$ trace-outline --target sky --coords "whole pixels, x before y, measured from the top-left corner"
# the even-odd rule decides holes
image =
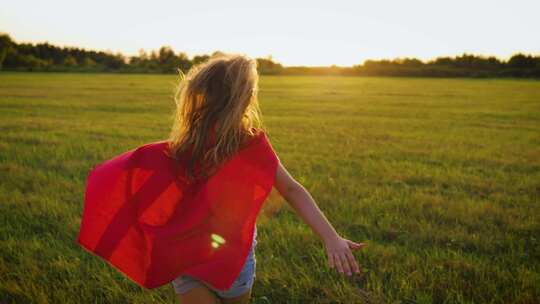
[[[540,55],[540,0],[473,0],[431,1],[407,0],[350,1],[330,0],[245,1],[231,0],[224,1],[120,0],[69,1],[65,0],[32,1],[24,0],[0,0],[0,31],[8,34],[17,42],[46,42],[61,46],[72,46],[136,55],[141,48],[147,51],[170,45],[177,52],[186,52],[190,57],[200,54],[210,54],[216,50],[245,54],[252,57],[271,57],[276,61],[288,66],[295,65],[317,66],[328,65],[348,66],[361,63],[367,59],[387,59],[411,57],[427,60],[442,56],[456,56],[464,53],[498,57],[505,60],[516,52]]]

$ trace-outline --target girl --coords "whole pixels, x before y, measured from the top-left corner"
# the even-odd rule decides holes
[[[256,61],[241,55],[222,55],[192,68],[180,83],[176,98],[177,107],[174,117],[174,124],[168,141],[171,155],[180,155],[189,150],[191,156],[187,174],[194,178],[211,175],[221,162],[237,152],[241,146],[254,136],[261,127],[260,112],[257,100],[258,74],[256,68]],[[292,177],[281,163],[278,163],[274,186],[283,197],[295,210],[298,214],[324,242],[330,269],[335,267],[340,273],[349,275],[359,272],[359,268],[351,250],[363,247],[366,243],[356,243],[341,237],[335,230],[320,210],[307,190]],[[255,276],[255,258],[256,234],[255,230],[250,252],[242,270],[232,287],[227,290],[217,290],[197,279],[184,275],[177,277],[172,284],[182,304],[197,303],[248,303],[251,295],[251,290]]]

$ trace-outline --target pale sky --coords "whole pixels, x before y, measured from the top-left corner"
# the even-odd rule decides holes
[[[540,55],[540,0],[463,0],[441,1],[400,0],[344,1],[335,0],[237,1],[177,1],[155,0],[151,1],[97,0],[88,1],[64,0],[33,1],[25,0],[0,0],[0,32],[8,33],[16,42],[46,42],[61,46],[74,46],[98,50],[108,50],[129,55],[137,54],[139,49],[152,50],[168,44],[177,52],[184,51],[191,57],[198,54],[209,54],[216,50],[246,54],[253,57],[265,57],[269,55],[284,65],[347,65],[360,64],[366,59],[413,57],[425,60],[441,56],[453,56],[468,53],[496,56],[504,60],[516,52]]]

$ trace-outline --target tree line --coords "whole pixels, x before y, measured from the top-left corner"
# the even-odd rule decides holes
[[[7,34],[0,34],[0,70],[13,71],[88,72],[145,73],[177,73],[179,69],[186,73],[193,65],[203,62],[220,53],[219,50],[209,55],[197,55],[190,58],[185,52],[176,52],[170,47],[164,46],[159,49],[148,52],[141,50],[137,56],[127,56],[117,53],[90,50],[74,47],[60,47],[47,43],[17,43]],[[454,57],[440,57],[425,62],[415,58],[403,58],[376,60],[367,60],[362,64],[346,67],[331,66],[325,67],[284,66],[273,61],[271,57],[257,59],[259,73],[266,75],[333,75],[356,76],[405,76],[428,77],[507,77],[540,78],[540,55],[535,56],[521,53],[515,54],[505,61],[492,56],[488,57],[464,53]]]

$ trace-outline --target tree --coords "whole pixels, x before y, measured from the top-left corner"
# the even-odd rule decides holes
[[[262,74],[277,74],[281,72],[283,68],[281,64],[274,62],[271,56],[266,57],[268,58],[258,58],[256,59],[258,72]]]
[[[10,35],[4,34],[0,34],[0,69],[2,68],[4,60],[6,59],[9,50],[13,48],[13,42],[9,36]]]
[[[73,56],[69,55],[68,56],[64,58],[64,63],[63,61],[64,66],[70,67],[74,67],[77,66],[77,62],[75,58]]]
[[[524,69],[531,68],[529,69],[535,68],[536,64],[536,62],[533,56],[529,55],[525,55],[520,53],[513,55],[509,60],[507,64],[509,67],[514,68],[521,69],[526,68]]]
[[[192,62],[193,65],[196,65],[207,61],[210,57],[209,55],[197,55],[193,57]]]

